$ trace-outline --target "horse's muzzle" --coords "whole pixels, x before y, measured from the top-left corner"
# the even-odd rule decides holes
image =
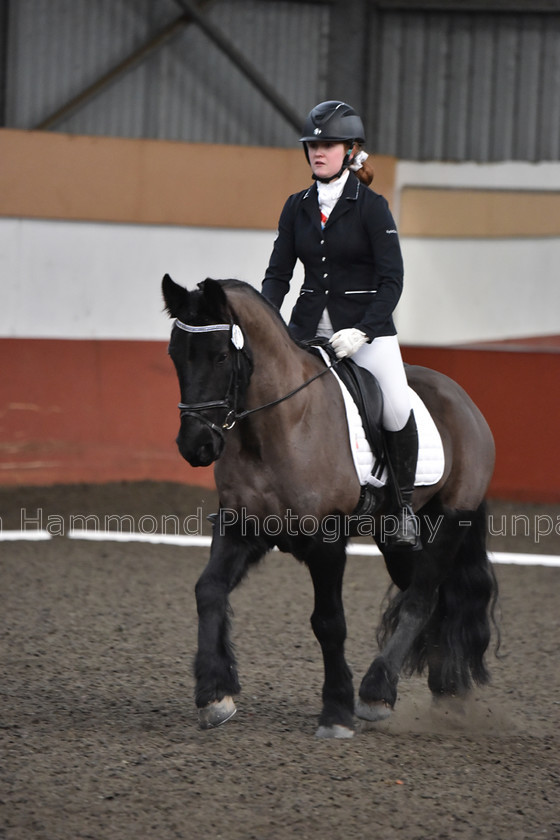
[[[196,418],[189,418],[188,422],[183,421],[176,441],[180,454],[192,467],[208,466],[218,459],[222,453],[224,445],[224,438],[218,434],[205,424],[198,423]]]

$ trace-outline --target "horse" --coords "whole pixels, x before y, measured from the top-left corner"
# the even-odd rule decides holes
[[[378,631],[379,650],[363,678],[355,699],[352,674],[345,657],[346,624],[342,601],[347,542],[361,522],[351,523],[362,491],[350,450],[346,415],[339,384],[321,359],[293,339],[278,311],[253,287],[242,281],[206,279],[190,292],[166,274],[161,283],[165,308],[173,323],[168,351],[176,371],[180,390],[180,428],[176,442],[181,456],[194,467],[213,464],[220,506],[214,522],[209,561],[194,587],[199,618],[198,647],[194,660],[195,700],[201,729],[211,729],[224,723],[236,713],[235,696],[241,693],[237,667],[230,639],[229,594],[272,547],[291,554],[309,569],[315,595],[310,625],[321,647],[324,670],[322,703],[316,736],[326,738],[350,738],[355,734],[356,718],[379,722],[394,710],[400,673],[428,673],[428,686],[434,698],[464,696],[490,679],[485,659],[493,627],[498,586],[486,550],[486,493],[493,471],[495,452],[492,434],[480,410],[456,382],[435,370],[407,365],[408,382],[427,406],[442,437],[445,465],[441,479],[435,485],[415,488],[412,504],[419,521],[421,550],[390,548],[382,533],[383,516],[390,510],[389,489],[383,490],[371,532],[380,549],[393,585]]]

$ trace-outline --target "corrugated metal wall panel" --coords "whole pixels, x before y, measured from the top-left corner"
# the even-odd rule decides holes
[[[228,58],[196,27],[189,27],[171,46],[153,59],[160,64],[159,78],[163,101],[159,103],[159,117],[151,135],[200,142],[206,141],[257,145],[290,146],[294,145],[294,130],[286,121]],[[314,96],[324,94],[325,61],[323,45],[328,33],[328,12],[323,6],[302,3],[295,16],[292,3],[260,3],[248,2],[218,3],[210,10],[209,17],[262,75],[292,107],[304,116],[314,102]]]
[[[516,82],[517,77],[519,28],[513,20],[508,26],[503,25],[496,29],[494,76],[494,87],[493,98],[494,104],[492,117],[490,154],[491,160],[496,160],[503,156],[507,158],[513,158],[514,135],[517,127],[515,107],[517,100]]]
[[[424,82],[425,28],[424,21],[421,15],[411,15],[399,22],[402,30],[401,43],[401,55],[402,66],[399,70],[398,77],[401,81],[400,89],[397,93],[397,100],[399,104],[399,133],[397,137],[405,156],[409,157],[413,150],[419,148],[424,118],[423,106],[425,98],[422,90]]]
[[[539,89],[542,93],[538,125],[539,129],[537,140],[537,155],[535,159],[556,160],[560,159],[560,16],[555,16],[548,21],[543,34],[541,60],[541,77]]]
[[[448,47],[447,36],[448,23],[438,16],[432,16],[432,20],[427,27],[426,42],[426,51],[424,71],[424,85],[433,92],[423,112],[423,124],[418,148],[420,155],[435,155],[439,157],[443,154],[445,129],[446,130],[445,111],[447,76]]]
[[[493,110],[494,22],[494,18],[487,18],[485,23],[484,16],[473,16],[473,26],[471,60],[472,74],[470,86],[469,113],[473,116],[468,120],[467,139],[467,160],[486,161],[490,159],[490,135],[489,128],[492,118]]]
[[[140,65],[126,73],[87,104],[57,124],[55,129],[72,133],[120,135],[190,141],[281,146],[294,144],[294,131],[262,95],[196,25],[189,25]],[[31,128],[110,69],[181,12],[172,0],[52,0],[19,0],[11,12],[8,126]],[[264,3],[248,0],[233,2],[217,2],[209,6],[208,17],[302,116],[324,94],[328,9],[318,4]]]
[[[368,136],[377,152],[397,155],[402,158],[424,160],[560,160],[560,15],[423,12],[382,12],[378,17],[370,48]]]
[[[137,0],[133,3],[122,0],[21,0],[10,5],[9,73],[7,123],[14,127],[30,128],[114,66],[125,55],[142,44],[158,24],[156,17],[177,17],[177,9],[172,0],[154,3],[150,0]],[[138,94],[132,98],[123,94],[119,109],[134,111],[142,101]],[[91,128],[92,122],[86,118],[84,128]]]
[[[519,45],[517,92],[518,104],[519,124],[515,139],[514,157],[524,157],[527,150],[537,149],[538,116],[541,105],[541,51],[543,36],[543,19],[531,21],[532,25],[523,27],[520,34]]]
[[[369,118],[364,113],[366,133],[369,147],[378,152],[384,149],[397,148],[401,130],[399,118],[400,114],[401,62],[400,57],[403,51],[402,40],[402,30],[398,16],[379,16],[374,34],[375,40],[372,53],[371,70],[367,86],[370,96]]]
[[[415,160],[560,160],[560,14],[424,11],[390,11],[379,9],[372,16],[364,85],[367,95],[364,112],[369,144],[374,151]],[[55,130],[77,133],[159,138],[185,141],[280,146],[294,146],[295,130],[196,25],[185,26],[152,54],[55,126]],[[30,129],[98,79],[180,14],[179,5],[173,0],[15,0],[10,4],[6,125]],[[315,103],[330,96],[327,90],[330,4],[263,0],[215,0],[206,7],[206,14],[302,118]],[[352,80],[345,86],[350,90],[363,86]]]
[[[472,117],[472,111],[470,107],[469,82],[472,77],[472,71],[470,59],[470,50],[472,39],[471,21],[467,15],[455,15],[448,23],[448,44],[447,51],[448,61],[447,65],[448,73],[447,100],[443,103],[445,118],[445,132],[443,146],[441,150],[442,157],[450,157],[456,159],[463,159],[467,157],[466,138],[469,121]],[[426,87],[427,92],[431,95],[431,91]]]

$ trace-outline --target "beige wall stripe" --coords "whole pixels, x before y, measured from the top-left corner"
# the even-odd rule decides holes
[[[466,238],[489,237],[527,237],[560,236],[560,191],[438,189],[440,188],[403,188],[401,196],[399,229],[401,236],[420,237],[462,237]]]
[[[288,149],[176,143],[172,142],[101,137],[89,137],[43,132],[29,132],[4,129],[0,131],[0,216],[15,217],[88,220],[115,222],[275,230],[284,203],[289,194],[305,188],[311,183],[309,167],[300,148]],[[373,187],[391,200],[395,173],[395,158],[381,157],[375,159],[376,177]]]

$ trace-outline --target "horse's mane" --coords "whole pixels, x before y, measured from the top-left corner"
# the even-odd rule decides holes
[[[231,289],[240,291],[250,297],[251,297],[266,309],[276,322],[281,329],[286,333],[290,340],[298,346],[309,351],[308,345],[297,340],[290,333],[287,325],[277,308],[254,287],[245,281],[232,278],[215,280],[226,290]]]
[[[222,279],[215,281],[221,284],[227,292],[227,289],[236,289],[259,301],[277,320],[287,331],[287,326],[278,309],[253,286],[247,282],[237,279],[230,278],[228,279]]]

